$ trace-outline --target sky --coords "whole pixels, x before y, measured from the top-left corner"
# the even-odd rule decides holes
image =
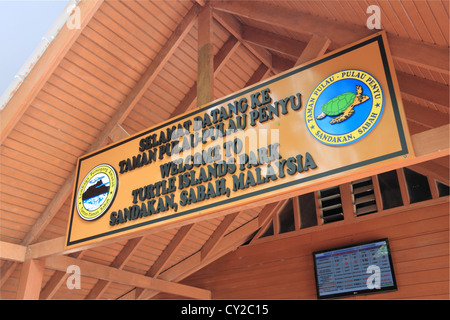
[[[0,0],[0,97],[12,82],[20,69],[38,46],[44,36],[64,10],[69,1],[67,0],[29,0],[25,1],[21,0]]]

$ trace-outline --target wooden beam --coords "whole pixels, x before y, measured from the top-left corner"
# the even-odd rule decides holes
[[[331,42],[327,37],[317,36],[319,35],[313,35],[306,47],[302,52],[300,56],[296,61],[295,66],[298,66],[323,55],[328,48]]]
[[[285,71],[294,67],[295,63],[295,61],[288,59],[285,58],[275,54],[273,54],[272,59],[272,69],[277,72],[281,72]]]
[[[115,258],[111,264],[111,267],[119,269],[122,269],[137,249],[139,245],[144,241],[144,237],[140,237],[128,240],[124,247],[123,247],[119,253]],[[87,296],[84,298],[87,300],[97,299],[103,294],[110,284],[112,282],[105,280],[98,280]]]
[[[377,210],[379,212],[383,210],[383,204],[379,182],[378,175],[373,175],[372,178],[372,184],[374,189],[374,193],[376,202]]]
[[[401,92],[402,92],[420,99],[424,100],[449,108],[449,86],[437,82],[422,78],[411,75],[403,72],[397,71],[397,77],[399,85]]]
[[[341,196],[343,215],[344,213],[344,219],[345,223],[351,223],[355,221],[355,210],[352,192],[351,187],[351,183],[348,183],[350,182],[339,185],[339,187]]]
[[[413,170],[421,174],[432,178],[438,181],[447,185],[450,185],[450,181],[449,174],[450,176],[449,168],[436,163],[433,160],[431,161],[421,163],[408,167],[408,168]]]
[[[235,37],[231,36],[230,36],[217,53],[214,57],[214,76],[217,76],[220,72],[221,70],[230,59],[232,55],[236,50],[239,47],[240,43]]]
[[[223,12],[215,11],[213,13],[215,19],[228,31],[237,39],[258,59],[262,62],[268,67],[271,68],[272,64],[272,56],[268,51],[263,48],[254,45],[248,42],[244,41],[242,34],[242,26],[233,16]],[[214,1],[210,3],[212,5]]]
[[[408,121],[412,121],[428,128],[434,128],[448,124],[450,119],[449,114],[443,113],[421,105],[415,103],[407,100],[403,99],[403,103],[406,117],[407,117]]]
[[[156,277],[163,271],[170,259],[174,256],[177,251],[181,246],[185,240],[193,230],[196,224],[190,224],[180,228],[174,237],[170,242],[168,246],[165,248],[163,252],[153,264],[152,266],[146,274],[147,276]]]
[[[388,33],[388,40],[391,51],[391,53],[396,60],[438,72],[448,75],[449,73],[449,55],[448,48],[442,47],[437,45],[402,37]]]
[[[398,168],[400,169],[396,169],[398,179],[403,205],[409,205],[410,203],[410,199],[407,184],[406,179],[403,168]]]
[[[21,272],[17,294],[17,299],[22,300],[38,300],[40,292],[44,270],[44,260],[28,260],[23,263]]]
[[[83,31],[83,30],[97,10],[102,5],[103,0],[97,1],[83,1],[77,6],[80,10],[80,28],[73,28],[69,29],[65,24],[56,37],[38,61],[17,91],[1,112],[0,131],[0,145],[15,126],[52,74],[62,60]]]
[[[195,224],[191,224],[182,227],[179,229],[168,245],[164,250],[146,273],[145,275],[147,276],[156,278],[164,269],[171,258],[173,257],[184,241],[192,231],[194,228]],[[145,291],[145,288],[137,287],[136,290],[136,299],[139,299]]]
[[[47,300],[52,299],[52,298],[56,293],[59,289],[62,284],[66,281],[70,274],[65,271],[55,271],[55,272],[52,276],[46,283],[45,287],[41,290],[40,294],[39,299],[43,300]],[[76,258],[82,258],[82,257],[85,253],[85,251],[82,251],[74,253],[68,255],[71,257]]]
[[[104,280],[123,284],[136,287],[143,287],[149,289],[156,290],[182,296],[198,299],[211,299],[211,292],[207,290],[158,279],[156,279],[131,272],[122,270],[108,266],[101,265],[96,263],[64,256],[54,256],[46,259],[45,262],[45,267],[54,270],[65,271],[69,265],[77,265],[80,269],[82,276],[91,277]]]
[[[252,2],[230,1],[212,1],[211,6],[216,10],[240,16],[275,26],[282,27],[297,32],[311,34],[316,34],[330,39],[335,47],[340,47],[352,43],[374,33],[365,27],[341,22],[333,21],[313,15],[300,12],[287,8],[280,7],[270,3],[255,6]],[[388,34],[388,40],[392,53],[393,57],[410,64],[427,68],[447,74],[449,74],[449,55],[448,48],[440,46],[429,44],[411,39],[407,39],[393,35]]]
[[[130,134],[118,123],[117,123],[112,130],[109,135],[109,138],[114,142],[124,139],[130,136]]]
[[[258,217],[260,227],[259,229],[253,237],[250,243],[254,242],[264,234],[270,225],[271,223],[273,226],[275,230],[274,222],[273,224],[274,216],[278,215],[281,210],[287,205],[289,199],[285,199],[275,204],[273,208],[267,207],[263,208],[266,210],[262,210]]]
[[[195,4],[186,15],[171,36],[158,53],[156,57],[152,61],[147,69],[139,81],[132,90],[112,117],[100,135],[91,147],[90,151],[96,150],[102,146],[117,124],[121,124],[126,118],[136,104],[144,94],[162,69],[189,32],[196,21],[199,6]]]
[[[251,43],[270,50],[276,52],[288,55],[293,59],[297,59],[300,55],[302,51],[306,48],[307,44],[303,42],[290,38],[267,31],[257,28],[245,25],[242,25],[242,40],[246,42]]]
[[[261,63],[257,70],[253,73],[249,80],[246,82],[245,87],[252,85],[260,81],[266,77],[270,72],[270,68],[268,68],[265,64]]]
[[[415,152],[416,157],[415,161],[410,165],[422,162],[449,155],[450,144],[449,140],[450,140],[449,132],[450,134],[450,125],[448,124],[443,126],[425,131],[411,136],[412,142]]]
[[[213,43],[213,23],[212,10],[208,3],[206,4],[199,13],[198,18],[198,60],[197,83],[197,106],[199,107],[214,100],[214,66]]]
[[[209,239],[205,242],[201,249],[201,259],[204,260],[210,255],[214,248],[215,248],[225,235],[229,228],[239,215],[239,212],[225,216],[220,224],[212,234]]]
[[[25,261],[26,251],[27,250],[26,246],[19,245],[2,241],[0,241],[0,259],[3,260],[7,260],[19,262],[23,262]]]

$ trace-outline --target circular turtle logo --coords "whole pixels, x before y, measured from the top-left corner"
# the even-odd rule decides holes
[[[99,218],[109,208],[113,201],[116,194],[118,184],[117,173],[112,166],[105,164],[101,164],[92,169],[84,178],[77,192],[77,202],[76,206],[78,213],[82,219],[90,221]]]
[[[360,70],[342,70],[331,75],[318,84],[311,94],[307,102],[305,110],[305,117],[308,130],[316,139],[325,144],[333,146],[341,146],[353,143],[361,139],[374,129],[378,122],[382,114],[384,107],[384,96],[383,91],[377,79],[368,73]]]

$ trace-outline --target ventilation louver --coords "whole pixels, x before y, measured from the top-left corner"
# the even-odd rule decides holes
[[[322,218],[324,224],[332,222],[339,221],[344,219],[341,199],[340,190],[338,186],[321,190],[318,192],[320,208]]]

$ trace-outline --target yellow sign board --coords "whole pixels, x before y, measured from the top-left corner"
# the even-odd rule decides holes
[[[413,156],[412,148],[393,67],[383,32],[307,63],[204,106],[79,158],[66,244],[68,248],[142,231],[179,221],[206,216],[214,212],[235,208],[303,188],[325,180],[350,174]]]

